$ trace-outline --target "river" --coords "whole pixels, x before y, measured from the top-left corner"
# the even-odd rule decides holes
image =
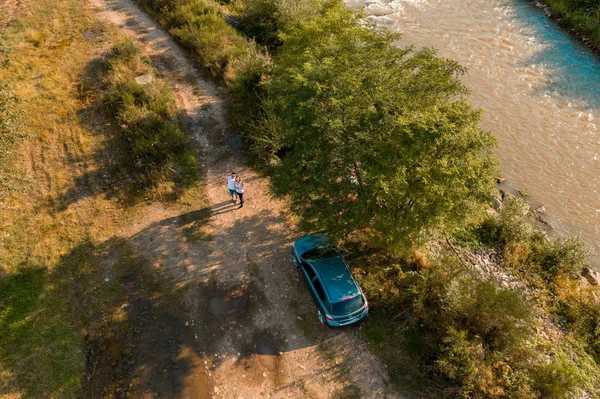
[[[398,45],[435,48],[441,57],[453,59],[469,69],[463,81],[471,90],[470,102],[473,106],[485,110],[481,126],[495,135],[499,142],[498,155],[502,175],[512,186],[529,194],[534,201],[543,203],[558,234],[580,234],[594,253],[593,264],[600,265],[600,133],[597,125],[600,121],[600,61],[589,49],[572,38],[541,11],[527,1],[509,0],[345,0],[349,7],[364,10],[375,23],[404,34]]]

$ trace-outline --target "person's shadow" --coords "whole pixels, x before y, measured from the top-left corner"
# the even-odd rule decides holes
[[[203,212],[206,217],[210,217],[229,212],[238,207],[239,205],[233,203],[230,199],[213,205],[209,207],[204,208],[198,212]]]

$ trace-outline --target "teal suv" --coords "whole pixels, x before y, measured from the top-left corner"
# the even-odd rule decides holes
[[[319,322],[332,327],[339,327],[349,325],[360,321],[368,315],[368,303],[360,287],[352,275],[341,253],[338,249],[325,234],[317,234],[304,237],[294,242],[292,250],[292,260],[301,272],[317,305]]]

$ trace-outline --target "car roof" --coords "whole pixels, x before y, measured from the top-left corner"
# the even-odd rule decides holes
[[[349,271],[341,257],[336,257],[331,257],[310,262],[314,267],[320,276],[324,286],[332,300],[336,301],[355,296],[358,292],[358,289]]]

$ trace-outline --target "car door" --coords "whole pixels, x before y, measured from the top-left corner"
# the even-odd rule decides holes
[[[323,310],[327,309],[325,305],[326,301],[322,285],[312,266],[308,265],[307,263],[303,262],[301,265],[302,271],[312,296],[317,304]]]

